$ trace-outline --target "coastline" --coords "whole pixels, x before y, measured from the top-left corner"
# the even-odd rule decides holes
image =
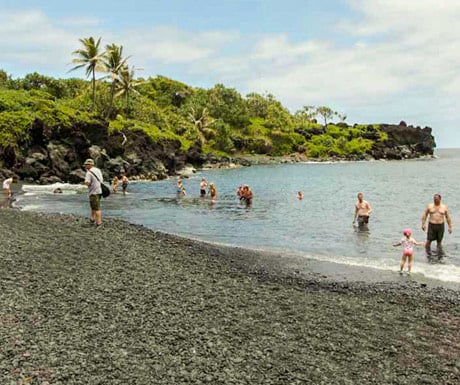
[[[350,383],[409,384],[430,383],[454,384],[460,382],[460,335],[460,292],[413,281],[382,281],[371,284],[344,276],[343,280],[314,270],[317,266],[296,272],[293,259],[280,258],[277,254],[209,244],[151,230],[116,219],[106,218],[103,228],[96,230],[83,218],[70,215],[51,215],[3,208],[0,212],[0,263],[0,310],[0,378],[6,383],[14,382],[48,384],[204,384],[287,384]]]
[[[421,155],[417,157],[398,159],[377,159],[370,156],[359,158],[336,157],[314,158],[308,157],[303,154],[298,153],[282,156],[274,156],[258,154],[250,155],[240,155],[230,156],[213,162],[204,163],[198,170],[208,170],[224,168],[236,168],[248,166],[263,165],[307,163],[315,164],[336,163],[359,162],[395,161],[417,161],[434,160],[438,158],[436,154],[430,155]],[[181,170],[178,175],[182,175]],[[183,174],[187,176],[187,171]]]

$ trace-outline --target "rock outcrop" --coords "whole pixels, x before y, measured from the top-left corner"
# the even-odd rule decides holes
[[[405,125],[402,121],[399,125],[391,125],[381,124],[381,130],[387,134],[388,138],[382,142],[376,142],[373,147],[370,155],[375,159],[411,159],[423,156],[432,156],[436,145],[435,140],[432,134],[432,130],[429,126],[424,128]]]

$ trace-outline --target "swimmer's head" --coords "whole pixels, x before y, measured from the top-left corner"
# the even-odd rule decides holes
[[[412,233],[410,229],[404,229],[403,232],[404,236],[411,236]]]

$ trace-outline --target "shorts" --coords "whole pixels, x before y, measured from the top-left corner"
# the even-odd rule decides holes
[[[99,211],[101,207],[100,200],[101,202],[101,195],[99,194],[94,194],[89,196],[90,206],[91,210],[95,211]]]
[[[358,216],[358,223],[359,225],[368,224],[369,220],[369,216]]]
[[[206,194],[206,190],[202,189],[200,191],[200,195],[203,196],[207,195]]]
[[[432,241],[436,240],[437,242],[441,242],[443,238],[445,225],[443,224],[445,223],[437,224],[429,223],[428,226],[427,236],[427,240],[431,242]]]
[[[128,188],[128,183],[122,183],[122,189],[125,190],[126,190],[127,186]]]

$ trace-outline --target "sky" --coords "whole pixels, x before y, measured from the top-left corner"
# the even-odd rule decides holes
[[[460,80],[460,0],[173,0],[135,0],[120,2],[101,0],[0,0],[0,67],[15,78],[36,72],[57,78],[85,77],[84,70],[71,72],[72,52],[81,47],[78,39],[91,36],[102,39],[103,46],[113,43],[124,46],[124,53],[131,56],[129,63],[139,69],[137,73],[144,78],[162,75],[195,87],[210,88],[219,83],[235,89],[243,95],[253,92],[263,94],[270,93],[293,113],[304,106],[327,106],[347,117],[347,123],[398,123],[402,120],[414,126],[432,127],[438,148],[460,147],[460,132],[457,128]]]

